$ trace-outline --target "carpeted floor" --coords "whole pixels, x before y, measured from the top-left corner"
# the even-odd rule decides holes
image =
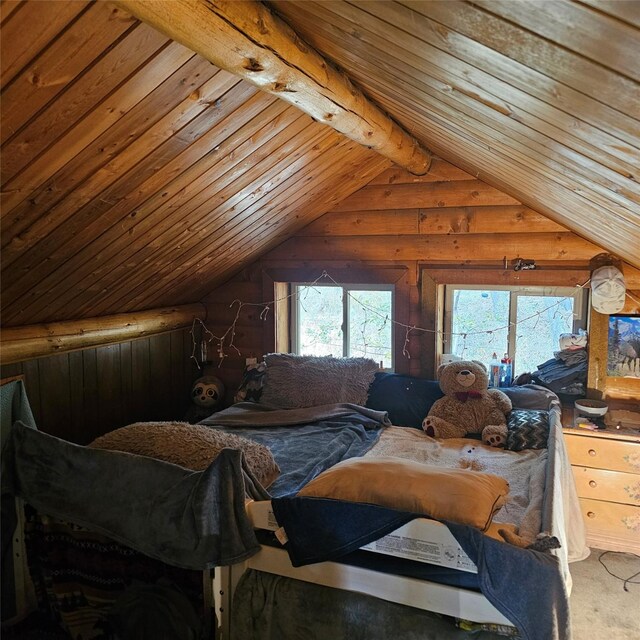
[[[624,590],[624,580],[618,579],[609,574],[603,564],[614,574],[623,578],[629,578],[640,571],[640,557],[633,554],[601,551],[593,548],[588,559],[578,563],[571,563],[570,568],[574,583],[570,602],[571,608],[573,636],[575,640],[640,640],[640,574],[633,578],[635,584],[627,583]]]

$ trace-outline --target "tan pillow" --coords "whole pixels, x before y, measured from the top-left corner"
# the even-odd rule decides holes
[[[463,469],[451,469],[433,466],[398,458],[388,457],[384,458],[354,458],[341,462],[322,473],[304,487],[297,495],[304,496],[330,498],[348,501],[375,504],[399,510],[426,515],[438,520],[444,520],[470,525],[482,530],[488,528],[495,513],[505,503],[509,490],[509,483],[499,476]]]
[[[155,458],[194,470],[205,470],[224,448],[240,449],[243,453],[248,466],[261,484],[266,488],[279,476],[280,470],[270,450],[265,446],[237,435],[202,426],[179,422],[142,422],[129,425],[100,436],[87,446],[91,447],[126,452]]]

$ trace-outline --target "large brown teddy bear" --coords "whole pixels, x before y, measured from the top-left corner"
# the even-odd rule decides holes
[[[422,426],[427,435],[437,438],[460,438],[469,433],[480,433],[484,444],[495,447],[502,447],[506,444],[507,430],[506,416],[512,409],[511,401],[505,394],[497,389],[488,389],[488,374],[484,365],[477,361],[457,361],[438,368],[438,375],[440,386],[445,396],[434,403],[427,416],[423,421]]]

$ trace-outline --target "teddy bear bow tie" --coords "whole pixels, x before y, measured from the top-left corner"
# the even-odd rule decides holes
[[[470,398],[474,398],[475,399],[483,397],[480,392],[471,390],[472,391],[460,392],[456,392],[455,395],[458,400],[464,403]]]

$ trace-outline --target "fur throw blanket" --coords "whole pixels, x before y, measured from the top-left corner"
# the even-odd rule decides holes
[[[224,448],[238,449],[242,451],[248,466],[263,487],[267,487],[280,475],[280,470],[269,448],[246,438],[207,427],[180,422],[139,422],[118,429],[99,437],[89,444],[89,447],[119,451],[155,458],[178,465],[188,469],[205,470]]]

